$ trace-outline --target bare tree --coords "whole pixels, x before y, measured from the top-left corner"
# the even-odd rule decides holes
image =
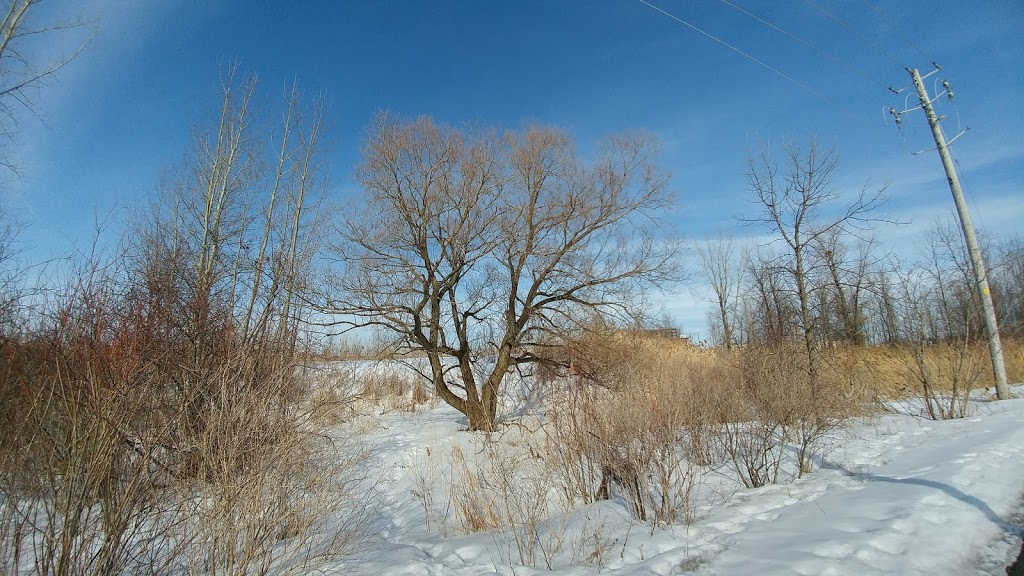
[[[784,144],[785,172],[781,174],[779,167],[766,149],[749,160],[747,178],[761,214],[746,221],[762,225],[775,234],[784,245],[783,263],[792,282],[799,308],[799,320],[813,391],[818,380],[819,362],[815,332],[816,319],[812,313],[812,275],[814,271],[815,246],[833,236],[854,235],[863,230],[868,222],[878,217],[873,213],[882,205],[885,186],[873,191],[864,186],[853,201],[844,207],[835,207],[841,195],[834,187],[832,180],[839,161],[834,147],[822,149],[813,138],[805,152],[794,141]]]
[[[154,358],[163,382],[182,403],[181,436],[204,432],[206,412],[222,405],[223,367],[236,358],[245,356],[254,375],[251,381],[265,386],[269,375],[289,373],[300,359],[295,355],[303,308],[312,258],[311,200],[322,183],[322,159],[323,106],[319,101],[307,108],[295,86],[285,96],[285,108],[276,126],[258,113],[256,78],[240,74],[237,65],[222,69],[220,99],[208,126],[199,126],[185,165],[168,179],[147,215],[138,222],[131,253],[131,275],[139,279],[131,288],[150,337],[167,350]],[[282,387],[279,400],[284,402],[296,389]]]
[[[878,343],[896,344],[905,340],[900,325],[900,296],[898,288],[899,279],[891,268],[899,268],[896,260],[890,257],[891,263],[887,264],[887,268],[876,270],[869,274],[868,282],[869,286],[868,292],[869,300],[868,308],[865,312],[866,326],[871,341]]]
[[[822,338],[863,346],[867,339],[864,307],[865,295],[869,288],[869,273],[873,264],[872,254],[873,241],[858,239],[852,246],[839,229],[828,235],[817,237],[814,249],[815,257],[823,268],[824,277],[821,298],[824,308],[817,314],[832,326],[820,331]]]
[[[670,204],[666,176],[653,164],[651,139],[645,136],[611,138],[588,167],[579,160],[569,137],[557,130],[535,126],[502,134],[490,129],[459,129],[438,125],[425,116],[407,123],[382,114],[365,141],[358,177],[365,190],[364,208],[340,219],[333,251],[341,267],[334,294],[321,305],[324,312],[338,314],[336,324],[346,327],[378,326],[395,336],[395,349],[424,353],[430,367],[422,369],[438,396],[464,414],[472,431],[494,429],[499,390],[506,373],[515,366],[542,359],[538,348],[593,315],[632,315],[638,310],[640,290],[672,281],[677,274],[677,244],[657,237],[658,213]]]
[[[36,22],[40,0],[7,0],[0,8],[3,18],[0,22],[0,146],[15,143],[16,129],[19,109],[34,112],[35,91],[85,49],[89,40],[83,41],[71,54],[61,54],[43,64],[34,52],[47,41],[58,40],[63,33],[86,26],[86,22],[59,23],[46,25]],[[16,305],[21,289],[17,284],[24,271],[13,268],[14,242],[22,226],[17,217],[0,200],[0,335],[10,331]],[[9,155],[7,150],[0,150],[0,169],[17,175],[16,160]]]
[[[745,273],[750,280],[750,288],[747,294],[748,308],[744,314],[748,339],[760,340],[769,343],[777,343],[790,340],[795,330],[797,311],[782,268],[775,257],[762,247],[758,247],[750,251],[745,261]]]
[[[722,342],[728,350],[735,343],[734,328],[738,312],[737,308],[742,291],[744,267],[736,260],[741,256],[739,246],[732,236],[720,233],[713,239],[706,239],[704,243],[697,246],[696,255],[701,268],[714,293],[718,309],[717,320],[721,327]]]
[[[914,266],[902,266],[894,273],[898,278],[897,310],[902,341],[908,343],[911,357],[907,362],[910,374],[916,379],[928,416],[933,419],[963,418],[968,412],[970,392],[981,376],[984,363],[984,332],[981,303],[973,286],[973,277],[965,242],[954,221],[938,222],[929,232],[923,257]]]
[[[325,110],[322,98],[316,98],[310,106],[304,105],[297,85],[293,85],[285,98],[285,108],[277,127],[271,127],[256,111],[257,78],[239,73],[237,64],[221,70],[221,99],[212,130],[199,130],[185,167],[168,184],[139,232],[140,267],[155,278],[170,272],[177,276],[161,280],[161,286],[178,288],[182,315],[191,342],[199,348],[206,344],[200,330],[229,319],[240,342],[253,344],[294,330],[304,278],[309,276],[312,211],[310,199],[318,193],[323,183],[322,145]]]
[[[996,259],[986,258],[986,261],[996,261],[990,272],[991,281],[994,285],[993,290],[999,315],[1001,327],[1008,336],[1018,338],[1024,336],[1024,237],[1018,235],[999,243]]]
[[[38,43],[40,38],[53,38],[65,32],[85,26],[86,22],[40,24],[35,21],[42,0],[8,0],[0,28],[0,135],[10,141],[14,138],[15,125],[19,108],[33,110],[34,95],[32,91],[56,74],[84,50],[90,40],[83,41],[71,54],[62,53],[45,62],[39,62],[32,52],[33,42]],[[4,155],[0,160],[0,165],[13,172],[15,167],[13,161]]]

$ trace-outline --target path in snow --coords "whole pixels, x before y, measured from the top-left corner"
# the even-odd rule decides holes
[[[824,467],[791,483],[742,490],[702,509],[695,523],[651,531],[648,526],[630,523],[625,503],[601,502],[576,512],[607,522],[608,555],[602,573],[610,576],[684,574],[709,576],[754,575],[1001,575],[1021,550],[1020,525],[1024,517],[1024,400],[976,404],[977,417],[938,423],[904,415],[884,415],[856,425],[827,456]],[[349,562],[324,567],[325,573],[380,575],[525,576],[552,574],[541,567],[511,565],[516,558],[509,533],[439,534],[440,520],[432,520],[412,493],[422,487],[416,478],[438,488],[437,498],[446,500],[443,488],[453,477],[451,463],[439,455],[455,444],[472,454],[471,435],[459,431],[462,427],[455,411],[443,406],[413,414],[394,414],[381,418],[377,432],[372,433],[376,464],[383,470],[377,486],[379,495],[373,542]],[[571,563],[564,556],[554,572],[562,576],[579,576],[596,573],[596,566]],[[581,523],[574,520],[567,529],[579,534]]]
[[[803,575],[890,574],[971,574],[980,568],[968,564],[999,541],[1008,543],[1002,549],[989,551],[1002,556],[1001,567],[1017,552],[1007,546],[1019,532],[1007,519],[1012,510],[994,509],[987,503],[1014,501],[1024,487],[1024,417],[1019,409],[967,420],[929,423],[934,437],[925,439],[918,445],[901,451],[898,458],[876,468],[859,470],[827,469],[816,473],[848,475],[850,481],[814,499],[785,506],[763,521],[746,524],[744,533],[708,567],[712,574],[798,574]]]

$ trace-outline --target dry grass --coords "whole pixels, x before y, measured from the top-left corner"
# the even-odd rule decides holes
[[[415,412],[419,406],[429,403],[432,399],[432,395],[427,391],[420,378],[394,370],[373,370],[359,376],[361,387],[359,398],[380,407],[382,413],[394,411]]]
[[[626,499],[635,518],[665,525],[681,518],[688,522],[693,519],[692,497],[702,471],[700,466],[711,459],[708,440],[721,400],[738,382],[736,367],[716,352],[703,351],[686,344],[634,334],[612,334],[578,343],[574,354],[575,375],[549,412],[547,453],[562,470],[563,489],[568,497],[586,502],[618,495]]]
[[[851,380],[858,386],[867,388],[881,398],[906,398],[921,393],[913,346],[886,346],[840,347],[832,353],[833,362],[827,364],[826,371],[830,371],[834,378]],[[950,390],[954,381],[955,358],[959,353],[956,346],[949,344],[935,344],[923,348],[923,360],[930,369],[939,392]],[[1005,365],[1010,382],[1024,382],[1024,341],[1013,339],[1003,339]],[[972,384],[973,387],[992,387],[994,382],[988,362],[988,349],[985,341],[979,341],[970,347],[970,354],[981,368]]]
[[[1012,383],[1020,383],[1024,382],[1024,340],[1018,339],[1003,339],[1004,357],[1008,378]]]
[[[512,536],[507,559],[526,566],[544,565],[550,570],[571,539],[567,534],[567,515],[571,506],[557,491],[559,469],[538,456],[528,434],[510,441],[484,437],[471,459],[457,445],[451,452],[453,472],[448,485],[448,496],[461,532],[468,533],[485,531],[506,530]],[[521,430],[511,427],[506,433],[517,435]],[[421,498],[426,509],[428,502]]]
[[[844,366],[845,358],[823,352],[821,375],[812,382],[805,352],[798,346],[747,347],[741,350],[701,350],[684,343],[629,334],[609,334],[576,344],[573,357],[576,376],[549,413],[548,452],[561,466],[565,493],[584,502],[617,494],[628,502],[634,517],[657,524],[693,520],[693,497],[707,468],[729,464],[747,487],[777,482],[782,465],[790,457],[785,448],[793,445],[796,475],[811,471],[828,435],[850,417],[867,413],[875,396],[868,373]]]
[[[742,484],[753,487],[779,481],[782,470],[794,470],[795,477],[811,471],[829,449],[829,438],[852,417],[871,414],[880,399],[925,395],[934,417],[955,417],[962,414],[967,393],[989,379],[985,346],[825,347],[818,351],[819,367],[816,378],[812,378],[804,348],[785,344],[750,346],[733,350],[699,350],[687,344],[619,333],[594,336],[573,345],[571,382],[560,390],[548,415],[546,454],[560,467],[560,481],[567,498],[585,502],[618,494],[628,503],[634,516],[658,524],[691,519],[690,504],[703,466],[731,465]],[[1004,345],[1010,376],[1019,380],[1024,348],[1018,341],[1007,341]]]
[[[498,529],[504,526],[500,505],[497,496],[487,489],[488,481],[485,474],[476,463],[470,463],[462,449],[457,446],[451,450],[452,467],[457,471],[448,487],[448,495],[461,529],[465,533],[471,533]]]
[[[352,404],[355,398],[345,394],[343,390],[338,387],[326,385],[315,387],[310,399],[310,418],[324,427],[337,426],[353,415]]]

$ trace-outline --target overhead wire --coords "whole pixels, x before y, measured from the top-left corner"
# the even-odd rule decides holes
[[[777,25],[758,16],[728,0],[718,0],[721,2],[767,26],[804,45],[831,59],[835,62],[860,75],[884,90],[889,90],[889,87],[877,79],[842,59],[838,56],[782,28]]]
[[[878,51],[890,60],[893,64],[902,69],[907,68],[897,60],[894,56],[879,45],[868,38],[852,26],[833,14],[814,0],[804,0],[804,2],[817,10],[850,32],[859,38],[865,43]]]
[[[833,54],[758,16],[728,0],[718,0],[724,4],[744,14],[798,42],[822,54],[856,72],[881,88],[892,90],[876,79],[847,63]],[[808,4],[856,36],[863,42],[883,55],[895,66],[906,69],[891,53],[813,0],[803,0]],[[779,71],[689,23],[652,5],[644,0],[639,0],[652,8],[676,20],[722,44],[780,75],[815,95],[831,103],[831,101],[803,84],[792,79]],[[883,21],[926,61],[933,61],[893,20],[867,0],[861,1],[878,17]],[[977,203],[977,199],[970,187],[967,174],[960,161],[950,148],[949,152],[968,190],[965,194],[972,202]],[[955,104],[950,102],[955,112],[957,124],[957,137],[966,131],[961,124],[959,111]],[[984,229],[984,215],[977,213],[976,218]],[[945,94],[935,86],[932,91],[938,96]],[[906,148],[906,137],[901,135],[901,147]],[[905,102],[905,109],[909,108],[909,102]]]
[[[868,0],[861,0],[865,5],[881,19],[888,24],[890,28],[894,31],[912,48],[923,58],[930,62],[934,60],[927,55],[926,55],[922,49],[906,34],[902,30],[898,25],[883,12],[879,10]]]
[[[682,24],[721,45],[735,52],[772,72],[849,115],[855,118],[861,118],[844,106],[816,91],[809,86],[795,79],[774,67],[720,38],[673,14],[645,0],[639,0],[639,2],[660,13]]]

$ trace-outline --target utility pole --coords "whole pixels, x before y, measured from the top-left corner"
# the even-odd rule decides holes
[[[967,245],[976,282],[976,288],[982,304],[984,318],[996,387],[997,399],[1002,400],[1010,398],[997,320],[988,282],[986,270],[975,232],[950,152],[938,118],[933,108],[923,80],[940,70],[936,64],[936,69],[922,78],[917,68],[908,69],[911,75],[920,100],[920,108],[924,110],[938,149],[947,178]],[[943,82],[944,92],[951,99],[953,94],[947,82]],[[899,120],[900,113],[890,110]]]

